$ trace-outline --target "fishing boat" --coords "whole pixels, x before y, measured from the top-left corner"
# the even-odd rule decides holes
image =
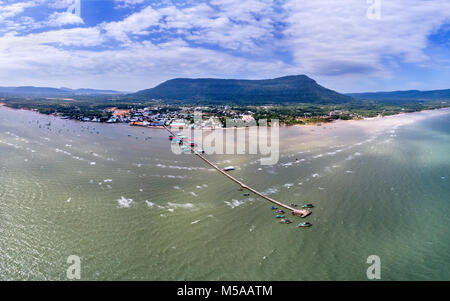
[[[312,204],[306,204],[301,207],[303,208],[312,208],[315,206]]]
[[[226,171],[231,171],[236,169],[232,166],[226,166],[228,167],[224,167],[223,170]]]
[[[286,219],[282,219],[278,222],[280,223],[289,224],[292,222],[290,220]]]
[[[297,225],[298,229],[300,227],[309,227],[313,225],[309,222],[302,222]]]
[[[276,215],[275,218],[284,218],[284,215]]]

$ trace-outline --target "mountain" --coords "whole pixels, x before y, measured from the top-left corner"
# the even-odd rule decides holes
[[[86,95],[112,94],[124,94],[121,92],[110,90],[83,89],[56,88],[47,87],[22,86],[20,87],[0,87],[0,95],[13,96],[49,96],[47,97],[56,96],[63,96]]]
[[[450,89],[445,90],[432,90],[428,91],[410,90],[404,91],[382,92],[357,93],[353,93],[345,94],[359,100],[366,100],[389,101],[419,101],[442,100],[450,100]]]
[[[221,79],[203,78],[198,79],[180,78],[169,80],[153,88],[140,91],[136,93],[128,95],[131,98],[148,100],[155,99],[159,99],[167,101],[174,101],[212,103],[226,103],[230,102],[242,104],[260,104],[265,103],[269,104],[286,103],[340,103],[352,101],[351,97],[336,92],[323,87],[318,84],[312,79],[304,75],[296,75],[277,78],[273,79],[257,80]]]

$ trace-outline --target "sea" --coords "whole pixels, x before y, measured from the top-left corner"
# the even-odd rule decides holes
[[[380,259],[380,280],[450,280],[450,109],[445,109],[357,121],[344,121],[316,126],[281,127],[279,161],[273,165],[261,165],[261,155],[206,155],[219,167],[234,166],[233,176],[268,196],[286,204],[314,204],[311,215],[304,219],[285,213],[293,224],[280,224],[268,201],[252,194],[247,195],[235,184],[191,153],[173,154],[166,130],[134,127],[123,124],[103,124],[72,121],[24,110],[15,110],[0,106],[0,280],[67,280],[74,256],[79,259],[80,280],[368,280],[369,256],[375,255]],[[313,224],[308,228],[296,228],[297,223],[306,221]]]

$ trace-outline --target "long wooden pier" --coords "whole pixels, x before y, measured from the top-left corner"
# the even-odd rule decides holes
[[[204,156],[195,150],[195,148],[189,145],[190,148],[193,153],[212,167],[227,177],[231,180],[238,184],[244,189],[248,190],[262,198],[267,200],[279,206],[291,211],[295,214],[301,216],[306,216],[310,214],[310,211],[305,209],[299,210],[287,205],[273,199],[250,187],[229,174],[220,168],[209,160]],[[164,127],[173,137],[177,137],[168,127],[164,126]]]

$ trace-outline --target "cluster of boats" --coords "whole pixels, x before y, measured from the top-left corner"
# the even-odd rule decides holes
[[[270,207],[276,213],[275,218],[279,219],[279,223],[286,224],[288,224],[293,223],[290,220],[285,218],[285,211],[274,206]],[[308,216],[311,212],[306,209],[312,208],[315,206],[312,204],[306,204],[302,206],[301,205],[302,210],[295,210],[298,212],[292,212],[293,215],[297,216],[304,217]],[[308,222],[300,222],[297,226],[298,228],[303,227],[308,227],[312,226],[312,223]],[[297,207],[297,205],[292,203],[291,202],[291,206],[296,207]]]
[[[182,151],[186,153],[188,152],[192,152],[193,150],[193,148],[197,147],[197,144],[189,140],[187,136],[184,136],[180,134],[175,135],[177,136],[170,135],[169,138],[170,139],[172,144],[179,144]],[[199,153],[204,153],[204,150],[200,149],[195,150]]]

